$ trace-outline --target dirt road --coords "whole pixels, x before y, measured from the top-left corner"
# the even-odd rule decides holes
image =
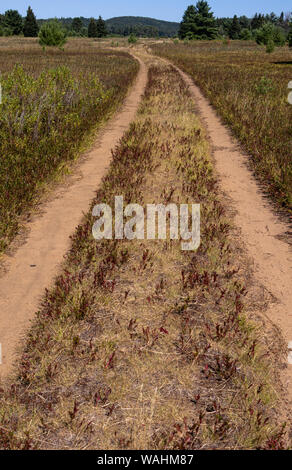
[[[91,151],[81,169],[82,177],[46,206],[43,216],[31,223],[29,236],[26,242],[8,263],[8,273],[0,281],[0,340],[2,347],[2,363],[0,373],[4,375],[10,372],[15,356],[15,349],[35,312],[44,289],[50,285],[70,244],[69,237],[82,218],[82,211],[86,211],[111,158],[111,151],[129,125],[134,116],[147,80],[147,70],[144,62],[140,60],[141,68],[136,84],[130,93],[122,110],[107,126],[100,140]],[[253,264],[255,279],[269,292],[271,300],[265,315],[280,328],[287,344],[292,340],[292,325],[291,252],[285,238],[290,228],[274,214],[269,203],[264,197],[246,163],[248,157],[241,150],[206,99],[188,76],[181,71],[184,80],[188,83],[208,132],[222,189],[229,197],[232,205],[236,212],[235,222],[240,230],[243,243]],[[288,391],[287,401],[291,400],[292,366],[287,363],[287,369],[284,375],[284,381]],[[141,57],[146,59],[144,50]]]
[[[7,257],[4,261],[7,272],[0,280],[0,340],[2,352],[2,364],[0,364],[0,377],[6,376],[11,372],[13,364],[16,358],[16,348],[28,327],[30,322],[38,308],[40,299],[46,287],[50,286],[58,271],[58,267],[70,246],[70,236],[81,221],[83,213],[87,211],[102,178],[111,160],[111,150],[118,142],[134,117],[138,107],[147,82],[147,69],[144,63],[140,61],[140,70],[134,86],[129,93],[121,110],[106,126],[85,160],[79,167],[79,178],[69,186],[58,191],[53,200],[42,207],[43,214],[34,221],[28,225],[29,234],[25,243],[20,247],[12,258]]]

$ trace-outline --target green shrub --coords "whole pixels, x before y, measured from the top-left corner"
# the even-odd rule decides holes
[[[241,40],[251,40],[252,38],[252,34],[250,30],[246,28],[245,28],[243,29],[242,29],[239,36]]]
[[[51,20],[43,24],[39,33],[39,42],[43,47],[47,46],[51,47],[54,46],[62,48],[66,42],[67,38],[67,33],[62,27],[60,23],[56,20]]]
[[[278,27],[276,27],[272,24],[271,23],[267,23],[262,26],[262,28],[258,29],[255,34],[255,39],[258,44],[265,45],[267,46],[269,42],[273,41],[275,46],[283,46],[285,43],[286,39],[282,29]]]
[[[2,26],[0,24],[0,38],[1,36],[8,37],[6,36],[11,36],[13,35],[13,31],[8,27]]]
[[[137,43],[137,37],[132,33],[131,33],[128,39],[128,43],[130,44],[134,44]]]
[[[255,90],[258,95],[265,95],[273,91],[274,89],[273,83],[272,79],[271,79],[266,76],[262,76],[260,80],[255,85]],[[274,43],[273,46],[274,48]]]

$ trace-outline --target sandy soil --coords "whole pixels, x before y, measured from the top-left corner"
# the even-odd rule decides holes
[[[75,227],[81,222],[83,213],[88,211],[90,203],[94,197],[99,184],[106,171],[111,159],[111,150],[118,142],[134,117],[138,107],[147,82],[147,68],[139,58],[140,70],[135,83],[128,95],[122,108],[118,114],[109,121],[98,140],[79,167],[78,178],[71,184],[58,191],[54,198],[42,207],[42,215],[35,217],[35,220],[28,224],[29,232],[25,243],[19,247],[12,257],[6,257],[4,261],[6,273],[0,280],[0,340],[2,352],[2,363],[0,367],[0,377],[6,376],[12,371],[14,363],[17,357],[16,349],[27,329],[34,314],[38,309],[40,300],[45,288],[49,287],[57,273],[64,256],[70,246],[70,236],[74,231]]]
[[[178,69],[189,86],[191,92],[195,99],[201,117],[207,129],[213,150],[213,154],[222,189],[227,195],[236,212],[235,223],[240,230],[243,243],[247,249],[249,257],[252,262],[255,279],[269,292],[271,301],[265,314],[268,319],[281,330],[287,345],[287,367],[283,374],[283,381],[287,392],[286,403],[290,410],[292,409],[292,360],[288,365],[288,345],[292,340],[292,257],[288,239],[290,234],[289,225],[284,222],[274,212],[270,203],[264,196],[252,173],[247,166],[247,161],[249,157],[242,152],[238,144],[224,125],[206,98],[188,75]]]

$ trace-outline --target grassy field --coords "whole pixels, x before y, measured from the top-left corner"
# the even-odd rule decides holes
[[[197,252],[181,252],[180,241],[123,240],[96,242],[92,236],[92,226],[95,220],[89,212],[75,234],[61,274],[52,289],[47,291],[23,350],[18,371],[11,386],[3,386],[0,392],[0,448],[5,449],[251,449],[280,449],[285,446],[282,430],[277,425],[277,377],[279,358],[276,353],[279,346],[276,332],[268,332],[258,314],[264,306],[260,288],[257,292],[246,261],[236,239],[231,216],[219,192],[215,174],[213,170],[207,138],[195,112],[195,104],[179,74],[171,67],[154,65],[150,68],[148,85],[137,118],[114,151],[113,161],[93,204],[102,201],[112,205],[115,195],[123,195],[125,203],[201,203],[202,243]]]
[[[292,151],[292,106],[287,103],[288,90],[287,86],[292,77],[292,53],[286,48],[280,48],[271,54],[266,54],[264,48],[247,41],[233,41],[225,44],[218,41],[208,42],[199,42],[191,41],[187,43],[181,42],[177,44],[170,42],[152,45],[151,49],[157,54],[168,59],[192,76],[195,82],[209,99],[232,130],[250,156],[250,165],[273,198],[277,200],[279,204],[291,210],[292,206],[292,165],[291,161]]]
[[[107,119],[122,101],[138,70],[138,63],[127,53],[103,49],[100,43],[88,40],[70,40],[63,51],[56,49],[43,51],[35,39],[0,38],[0,62],[2,93],[2,102],[0,109],[0,251],[4,250],[17,233],[20,217],[31,208],[47,184],[63,172],[67,163],[75,159],[90,132]]]

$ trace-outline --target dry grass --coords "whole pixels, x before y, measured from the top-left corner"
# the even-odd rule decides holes
[[[148,86],[137,118],[114,152],[112,165],[94,201],[112,203],[115,195],[123,195],[125,203],[202,203],[202,244],[196,253],[181,252],[179,241],[94,241],[91,234],[93,219],[89,213],[76,233],[62,273],[51,290],[47,292],[23,350],[17,374],[10,385],[4,385],[0,397],[0,446],[5,449],[34,448],[59,449],[147,449],[280,448],[284,447],[284,435],[276,424],[277,393],[274,388],[278,371],[273,368],[279,342],[269,336],[256,313],[264,304],[254,291],[244,257],[235,241],[230,216],[218,194],[216,178],[209,155],[208,143],[194,110],[194,104],[182,79],[172,68],[160,65],[150,68]]]
[[[250,162],[251,166],[272,197],[282,206],[291,210],[292,204],[292,169],[291,165],[292,143],[291,135],[292,106],[288,104],[288,84],[292,76],[292,68],[291,53],[287,47],[279,48],[273,54],[266,54],[263,47],[247,41],[231,41],[229,45],[216,41],[210,42],[192,41],[185,44],[181,42],[179,44],[169,43],[152,45],[152,50],[157,54],[167,58],[191,75],[195,81],[239,139],[250,156]]]

